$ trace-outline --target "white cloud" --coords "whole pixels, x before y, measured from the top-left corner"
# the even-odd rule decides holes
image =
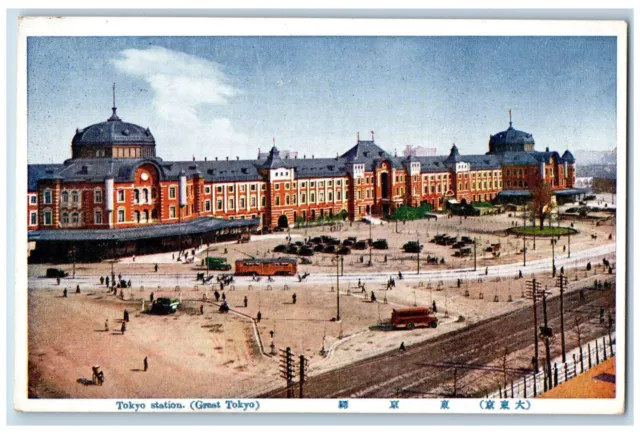
[[[157,125],[153,130],[159,145],[163,147],[163,157],[169,159],[186,158],[185,152],[193,153],[198,157],[206,155],[211,156],[221,151],[232,150],[239,145],[247,143],[247,136],[235,130],[229,118],[206,117],[206,110],[199,110],[204,106],[212,105],[223,106],[229,103],[240,91],[232,86],[218,63],[188,54],[159,47],[152,47],[144,50],[134,49],[123,50],[118,58],[111,60],[118,71],[142,79],[148,83],[153,92],[152,106],[158,119]]]

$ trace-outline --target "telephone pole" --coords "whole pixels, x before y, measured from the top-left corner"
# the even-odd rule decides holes
[[[477,251],[476,253],[477,245],[477,241],[475,237],[474,238],[473,242],[474,246],[474,271],[477,271]]]
[[[526,252],[527,248],[526,243],[526,236],[523,236],[523,266],[527,267],[526,266]]]
[[[419,239],[418,237],[417,242],[417,263],[417,274],[420,275],[420,249],[421,251]]]
[[[547,293],[546,289],[542,293],[543,307],[544,323],[544,327],[541,327],[541,336],[544,340],[545,344],[546,356],[547,375],[549,380],[548,385],[549,390],[553,388],[553,379],[551,367],[550,339],[552,336],[552,329],[548,327],[547,302]]]
[[[285,348],[287,349],[280,349],[280,377],[286,380],[287,384],[287,398],[293,398],[293,391],[292,387],[294,382],[295,372],[295,363],[293,358],[293,354],[290,347]]]
[[[307,361],[304,355],[300,355],[299,360],[299,397],[301,400],[304,396],[303,391],[305,381],[306,383],[307,377],[307,371],[308,367],[307,365]]]
[[[337,307],[337,312],[336,321],[340,321],[340,301],[339,280],[339,274],[340,256],[336,254],[336,285]]]
[[[565,345],[564,312],[564,291],[568,282],[566,276],[560,275],[558,278],[558,285],[560,288],[560,301],[561,335],[562,359],[562,363],[566,363],[566,349]]]
[[[373,243],[372,236],[372,229],[373,221],[371,220],[369,220],[369,229],[370,227],[369,234],[369,259],[369,264],[367,265],[371,266],[372,264],[372,247]]]
[[[534,344],[535,348],[534,357],[534,369],[537,374],[539,368],[538,364],[539,358],[538,336],[537,315],[537,297],[539,297],[539,290],[541,284],[534,279],[526,281],[527,297],[532,298],[533,302],[533,311],[534,333]]]
[[[555,237],[552,237],[551,241],[552,245],[552,277],[556,277],[555,255],[555,247],[556,241]]]

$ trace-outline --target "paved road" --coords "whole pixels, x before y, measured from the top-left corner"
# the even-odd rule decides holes
[[[408,348],[405,354],[397,350],[310,378],[305,385],[305,398],[329,398],[348,397],[371,398],[414,397],[443,384],[449,384],[453,377],[453,368],[437,368],[429,365],[436,363],[453,362],[471,364],[486,364],[500,357],[506,347],[512,352],[531,345],[533,338],[532,309],[528,307],[510,313],[474,324],[466,329],[452,332]],[[586,290],[586,301],[581,302],[577,291],[565,295],[565,327],[571,331],[575,316],[579,316],[585,322],[592,322],[597,316],[601,305],[615,302],[615,290]],[[560,319],[559,296],[548,300],[549,323],[555,333],[560,331]],[[286,398],[286,391],[281,389],[268,393],[264,397]],[[595,338],[595,334],[582,336],[583,342]],[[544,346],[540,343],[540,358],[544,358]],[[538,317],[541,322],[542,310],[539,305]],[[476,390],[476,394],[482,394],[483,390]],[[552,357],[557,357],[558,353],[552,353]]]
[[[153,289],[158,286],[180,286],[184,288],[189,288],[200,283],[195,280],[195,272],[187,274],[159,274],[128,274],[122,277],[133,280],[133,287],[138,288],[141,284]],[[563,266],[568,270],[577,267],[582,269],[589,260],[595,263],[600,262],[603,257],[611,257],[616,251],[616,244],[612,243],[588,249],[572,252],[572,258],[556,256],[556,265],[557,269]],[[485,269],[479,266],[476,272],[472,268],[460,269],[430,269],[427,265],[420,275],[414,273],[403,273],[406,281],[435,280],[451,281],[461,277],[465,279],[473,279],[485,276]],[[522,262],[512,263],[489,267],[489,276],[515,276],[520,269],[528,276],[532,273],[551,272],[552,258],[546,258],[528,262],[524,268]],[[359,280],[372,283],[385,283],[388,279],[391,272],[346,273],[341,279]],[[335,273],[313,273],[304,280],[306,284],[327,283],[335,283]],[[46,287],[51,285],[52,279],[33,277],[28,280],[30,288]],[[99,275],[78,275],[72,284],[85,283],[96,284]],[[276,277],[273,286],[298,283],[298,277]],[[250,284],[257,284],[249,277],[235,277],[236,283],[245,285]],[[264,285],[268,283],[266,278],[262,278],[259,284]]]

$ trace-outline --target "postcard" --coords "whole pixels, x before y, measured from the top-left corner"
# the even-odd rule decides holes
[[[15,408],[22,411],[89,412],[573,414],[622,414],[625,409],[625,284],[627,104],[627,23],[619,21],[577,21],[27,17],[19,21],[16,245]]]

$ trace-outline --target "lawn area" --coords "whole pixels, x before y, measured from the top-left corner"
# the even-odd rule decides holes
[[[537,226],[535,227],[529,226],[527,227],[521,227],[509,228],[509,233],[531,236],[535,235],[538,236],[559,236],[571,234],[575,234],[578,232],[576,230],[571,228],[565,227],[549,227],[545,226],[542,230]]]

